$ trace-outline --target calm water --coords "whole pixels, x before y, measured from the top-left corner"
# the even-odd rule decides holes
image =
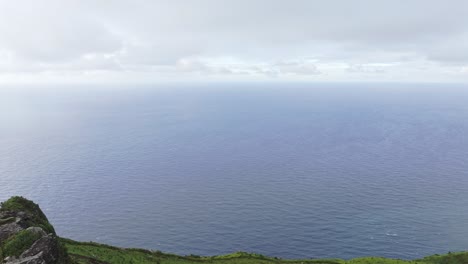
[[[468,87],[448,85],[356,85],[286,85],[238,85],[172,87],[0,87],[0,201],[17,194],[39,202],[60,235],[78,240],[103,242],[126,247],[142,247],[183,254],[215,255],[241,250],[289,258],[330,257],[348,258],[371,255],[402,258],[415,258],[429,254],[468,249]]]

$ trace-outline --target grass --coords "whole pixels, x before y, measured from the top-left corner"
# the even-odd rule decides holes
[[[127,249],[90,242],[78,242],[60,237],[58,245],[59,255],[58,264],[172,264],[468,264],[468,252],[450,253],[443,255],[436,255],[430,256],[417,260],[408,260],[390,259],[378,257],[367,257],[348,260],[334,259],[320,259],[288,260],[269,257],[257,254],[242,252],[238,252],[226,255],[209,257],[192,255],[188,256],[184,256],[140,249]],[[28,226],[42,227],[46,232],[55,234],[55,231],[37,204],[22,197],[16,196],[1,204],[0,211],[26,212],[29,217],[27,221]],[[24,230],[9,238],[0,245],[0,263],[4,256],[17,256],[30,247],[36,240],[40,238],[40,234],[28,230]],[[0,219],[0,225],[14,221],[14,218],[10,218]]]
[[[41,239],[42,235],[36,232],[28,230],[23,230],[14,236],[10,238],[4,243],[2,251],[4,256],[13,256],[17,257],[26,250],[30,248],[34,242],[36,242],[40,237]]]
[[[266,264],[273,263],[277,264],[281,263],[326,264],[341,264],[345,262],[338,260],[283,260],[275,258],[270,258],[262,255],[239,252],[227,255],[210,257],[190,256],[182,256],[171,254],[163,253],[159,251],[153,251],[138,249],[125,249],[89,242],[78,242],[67,239],[61,239],[62,243],[67,247],[68,252],[77,263],[92,263],[86,261],[83,257],[95,259],[104,263],[121,264],[181,264],[202,263],[225,264]]]
[[[375,257],[358,258],[349,260],[333,259],[287,260],[268,257],[262,255],[242,252],[238,252],[227,255],[209,257],[197,256],[182,256],[163,253],[159,251],[151,251],[139,249],[127,249],[89,242],[78,242],[67,239],[61,239],[62,243],[65,245],[73,260],[78,264],[159,264],[263,264],[468,264],[468,252],[452,253],[441,255],[436,255],[417,260],[404,260]]]
[[[456,253],[450,253],[443,255],[435,255],[427,257],[426,257],[422,260],[427,262],[425,263],[438,264],[467,264],[468,262],[468,253],[466,252],[460,252]]]

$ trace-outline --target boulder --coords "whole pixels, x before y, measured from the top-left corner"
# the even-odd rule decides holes
[[[0,210],[0,263],[11,264],[65,264],[70,262],[67,254],[56,235],[54,230],[41,210],[36,204],[21,197],[13,197],[1,205]],[[8,252],[14,252],[9,255]],[[9,250],[5,250],[8,246]]]
[[[51,234],[42,237],[38,240],[27,250],[20,255],[19,258],[12,258],[7,261],[6,260],[6,264],[40,264],[57,263],[59,256],[58,246],[57,239]]]

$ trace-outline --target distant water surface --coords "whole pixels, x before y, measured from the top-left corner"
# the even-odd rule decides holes
[[[211,84],[158,87],[5,87],[0,87],[0,201],[14,195],[23,195],[39,203],[61,236],[84,241],[91,240],[126,247],[141,247],[183,254],[216,255],[240,250],[288,258],[349,258],[372,255],[409,259],[431,254],[468,249],[468,87],[453,85],[364,84],[262,85],[257,84],[217,85]]]

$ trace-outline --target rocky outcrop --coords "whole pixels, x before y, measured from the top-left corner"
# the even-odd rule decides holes
[[[36,264],[53,263],[57,263],[59,256],[57,239],[51,234],[42,237],[36,241],[34,243],[32,246],[21,254],[18,259],[13,258],[8,260],[5,264]]]
[[[8,216],[3,216],[5,215],[0,214],[0,219],[3,220],[4,224],[0,225],[0,242],[5,241],[10,237],[15,234],[24,229],[20,224],[21,220],[22,219],[15,216],[11,216],[11,214],[8,214]]]
[[[21,197],[14,197],[3,203],[0,209],[0,263],[11,264],[60,264],[69,263],[68,257],[64,248],[61,244],[52,227],[45,216],[36,204]]]

